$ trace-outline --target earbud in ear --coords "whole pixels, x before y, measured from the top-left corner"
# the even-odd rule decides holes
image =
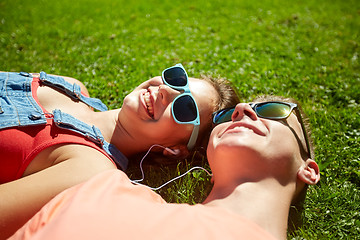
[[[174,155],[176,155],[180,154],[180,150],[178,149],[173,149],[175,150],[166,147],[165,150]]]

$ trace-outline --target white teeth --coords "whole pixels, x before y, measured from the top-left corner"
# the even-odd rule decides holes
[[[146,106],[147,106],[147,109],[151,117],[152,116],[154,115],[154,111],[153,107],[151,103],[150,94],[151,93],[147,92],[143,94]]]
[[[239,126],[234,128],[235,129],[239,129],[243,130],[254,131],[251,129],[243,126]]]

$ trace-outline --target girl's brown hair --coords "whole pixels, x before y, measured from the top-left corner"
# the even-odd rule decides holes
[[[213,107],[212,112],[220,110],[224,108],[235,106],[240,100],[235,88],[230,81],[222,78],[215,78],[207,75],[203,75],[199,78],[211,84],[218,94],[218,98],[213,100]],[[197,144],[195,148],[196,151],[201,151],[206,150],[207,144],[211,133],[212,127],[212,115],[209,115],[208,118],[210,120],[207,126],[205,126],[197,141]]]

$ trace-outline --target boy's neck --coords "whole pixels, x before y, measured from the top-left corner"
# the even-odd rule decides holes
[[[249,182],[231,186],[231,184],[227,184],[223,186],[219,186],[215,183],[213,188],[207,199],[204,201],[204,205],[221,207],[248,219],[254,222],[278,239],[286,239],[288,215],[292,196],[295,186],[282,186],[273,179],[271,180],[267,179],[259,182]]]

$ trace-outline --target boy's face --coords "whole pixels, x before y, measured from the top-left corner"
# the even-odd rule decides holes
[[[293,112],[285,121],[271,120],[258,117],[249,104],[243,103],[239,103],[236,107],[232,117],[232,121],[223,123],[218,125],[213,129],[208,146],[207,153],[209,162],[215,176],[216,170],[226,168],[230,171],[233,169],[239,169],[235,165],[239,165],[253,177],[264,177],[269,175],[274,176],[278,176],[284,179],[291,177],[295,174],[302,161],[301,152],[306,144],[300,123]],[[230,166],[223,166],[228,164]]]

